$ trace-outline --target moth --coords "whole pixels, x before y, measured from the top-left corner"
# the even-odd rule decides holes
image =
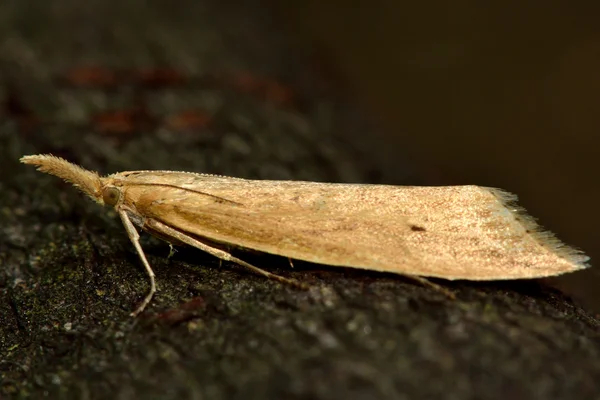
[[[234,262],[266,277],[294,285],[301,285],[296,281],[273,274],[231,255],[226,249],[233,246],[315,263],[395,273],[418,279],[430,277],[452,280],[497,280],[548,277],[587,268],[588,257],[581,252],[563,244],[550,233],[542,231],[535,221],[514,204],[516,196],[498,189],[470,185],[430,187],[255,180],[188,172],[166,171],[137,171],[121,172],[103,177],[54,155],[29,155],[21,157],[20,162],[37,166],[37,170],[62,178],[100,204],[114,207],[145,268],[150,281],[150,290],[132,315],[137,315],[149,304],[156,290],[155,276],[140,244],[136,227],[172,244],[193,246],[223,260]]]

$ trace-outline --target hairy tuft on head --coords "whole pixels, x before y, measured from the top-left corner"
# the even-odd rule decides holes
[[[25,164],[33,165],[37,166],[37,170],[59,177],[72,184],[85,194],[97,202],[102,203],[101,188],[102,190],[102,182],[100,176],[95,172],[87,170],[75,164],[69,162],[59,157],[54,156],[50,154],[43,154],[39,155],[29,155],[21,157],[20,161]]]

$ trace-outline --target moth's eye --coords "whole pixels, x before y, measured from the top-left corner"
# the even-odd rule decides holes
[[[108,205],[113,206],[117,204],[119,200],[121,195],[121,191],[115,187],[106,187],[103,191],[103,199],[104,203]]]

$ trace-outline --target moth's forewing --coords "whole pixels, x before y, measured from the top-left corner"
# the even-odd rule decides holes
[[[585,258],[557,241],[548,234],[536,233],[537,225],[505,207],[505,192],[474,186],[430,187],[405,187],[378,185],[357,185],[280,181],[257,181],[207,175],[161,171],[141,171],[112,175],[115,182],[124,179],[125,202],[146,218],[151,218],[196,237],[307,261],[336,266],[344,266],[422,276],[476,280],[526,278],[555,275],[582,268]]]

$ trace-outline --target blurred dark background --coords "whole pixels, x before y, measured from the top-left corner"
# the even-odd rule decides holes
[[[600,257],[596,230],[600,223],[600,176],[598,162],[600,119],[599,105],[600,81],[600,3],[592,1],[567,2],[562,1],[504,2],[499,1],[423,2],[404,2],[385,0],[365,2],[334,0],[325,2],[307,0],[300,2],[272,2],[281,17],[282,24],[306,45],[334,76],[342,77],[340,84],[355,93],[381,128],[379,140],[388,153],[372,156],[403,160],[410,159],[429,184],[474,184],[500,187],[518,194],[522,205],[544,225],[567,243],[583,249],[594,261]],[[600,274],[593,268],[583,273],[552,279],[553,283],[600,311],[600,296],[594,295],[600,284]]]

